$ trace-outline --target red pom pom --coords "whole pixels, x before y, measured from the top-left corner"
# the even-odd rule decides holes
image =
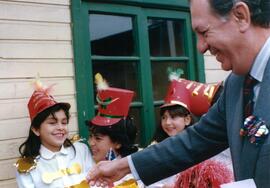
[[[222,163],[218,161],[210,159],[201,163],[182,172],[178,175],[177,180],[174,187],[177,188],[219,188],[221,184],[228,183],[233,181],[233,176],[231,171]]]

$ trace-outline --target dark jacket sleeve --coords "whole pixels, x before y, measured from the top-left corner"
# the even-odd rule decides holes
[[[216,103],[208,112],[208,113],[201,117],[200,121],[177,135],[169,138],[158,144],[156,144],[141,151],[131,155],[132,160],[137,171],[142,181],[147,185],[151,184],[157,181],[175,174],[211,157],[228,148],[227,132],[226,127],[225,97],[224,92]]]

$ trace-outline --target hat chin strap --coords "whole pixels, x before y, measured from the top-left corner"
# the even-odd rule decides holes
[[[109,115],[107,114],[99,114],[99,116],[109,118],[124,118],[125,116]]]
[[[183,103],[179,101],[173,100],[170,101],[171,104],[175,104],[180,105],[186,108],[187,109],[188,109],[186,104]]]

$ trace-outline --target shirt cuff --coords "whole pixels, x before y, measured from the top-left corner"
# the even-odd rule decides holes
[[[137,171],[136,170],[134,164],[130,155],[128,157],[127,155],[128,163],[129,167],[133,176],[135,179],[136,180],[140,180],[140,178]]]

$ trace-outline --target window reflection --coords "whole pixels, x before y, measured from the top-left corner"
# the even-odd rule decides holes
[[[158,126],[159,126],[161,121],[160,110],[160,106],[155,106],[154,111],[155,109],[155,117],[156,123],[155,130],[156,130]]]
[[[118,56],[130,56],[135,55],[134,48],[133,31],[132,18],[125,16],[108,15],[96,14],[90,14],[89,17],[90,43],[91,41],[91,55]]]
[[[126,62],[106,61],[93,61],[93,75],[94,75],[99,72],[107,81],[109,85],[109,86],[114,87],[126,89],[128,89],[136,92],[135,97],[134,95],[133,101],[140,99],[140,95],[138,87],[138,74],[137,70],[138,70],[136,62]],[[95,89],[95,93],[94,97],[96,95],[96,91]]]
[[[141,117],[141,109],[139,108],[130,108],[129,114],[132,119],[133,122],[137,129],[137,133],[135,141],[136,144],[139,144],[140,143],[141,133],[141,124],[142,126]]]
[[[151,56],[179,56],[184,55],[184,50],[183,43],[184,45],[183,36],[183,25],[182,21],[176,20],[157,19],[151,18],[153,19],[148,19],[148,28],[150,52]]]
[[[186,78],[187,76],[186,74],[185,76],[186,68],[186,63],[182,62],[183,63],[175,62],[152,62],[152,74],[153,92],[154,100],[163,100],[165,96],[170,82],[169,82],[167,70],[168,67],[172,67],[175,70],[179,68],[183,70],[184,72],[183,76],[182,74],[181,77],[182,78]]]

